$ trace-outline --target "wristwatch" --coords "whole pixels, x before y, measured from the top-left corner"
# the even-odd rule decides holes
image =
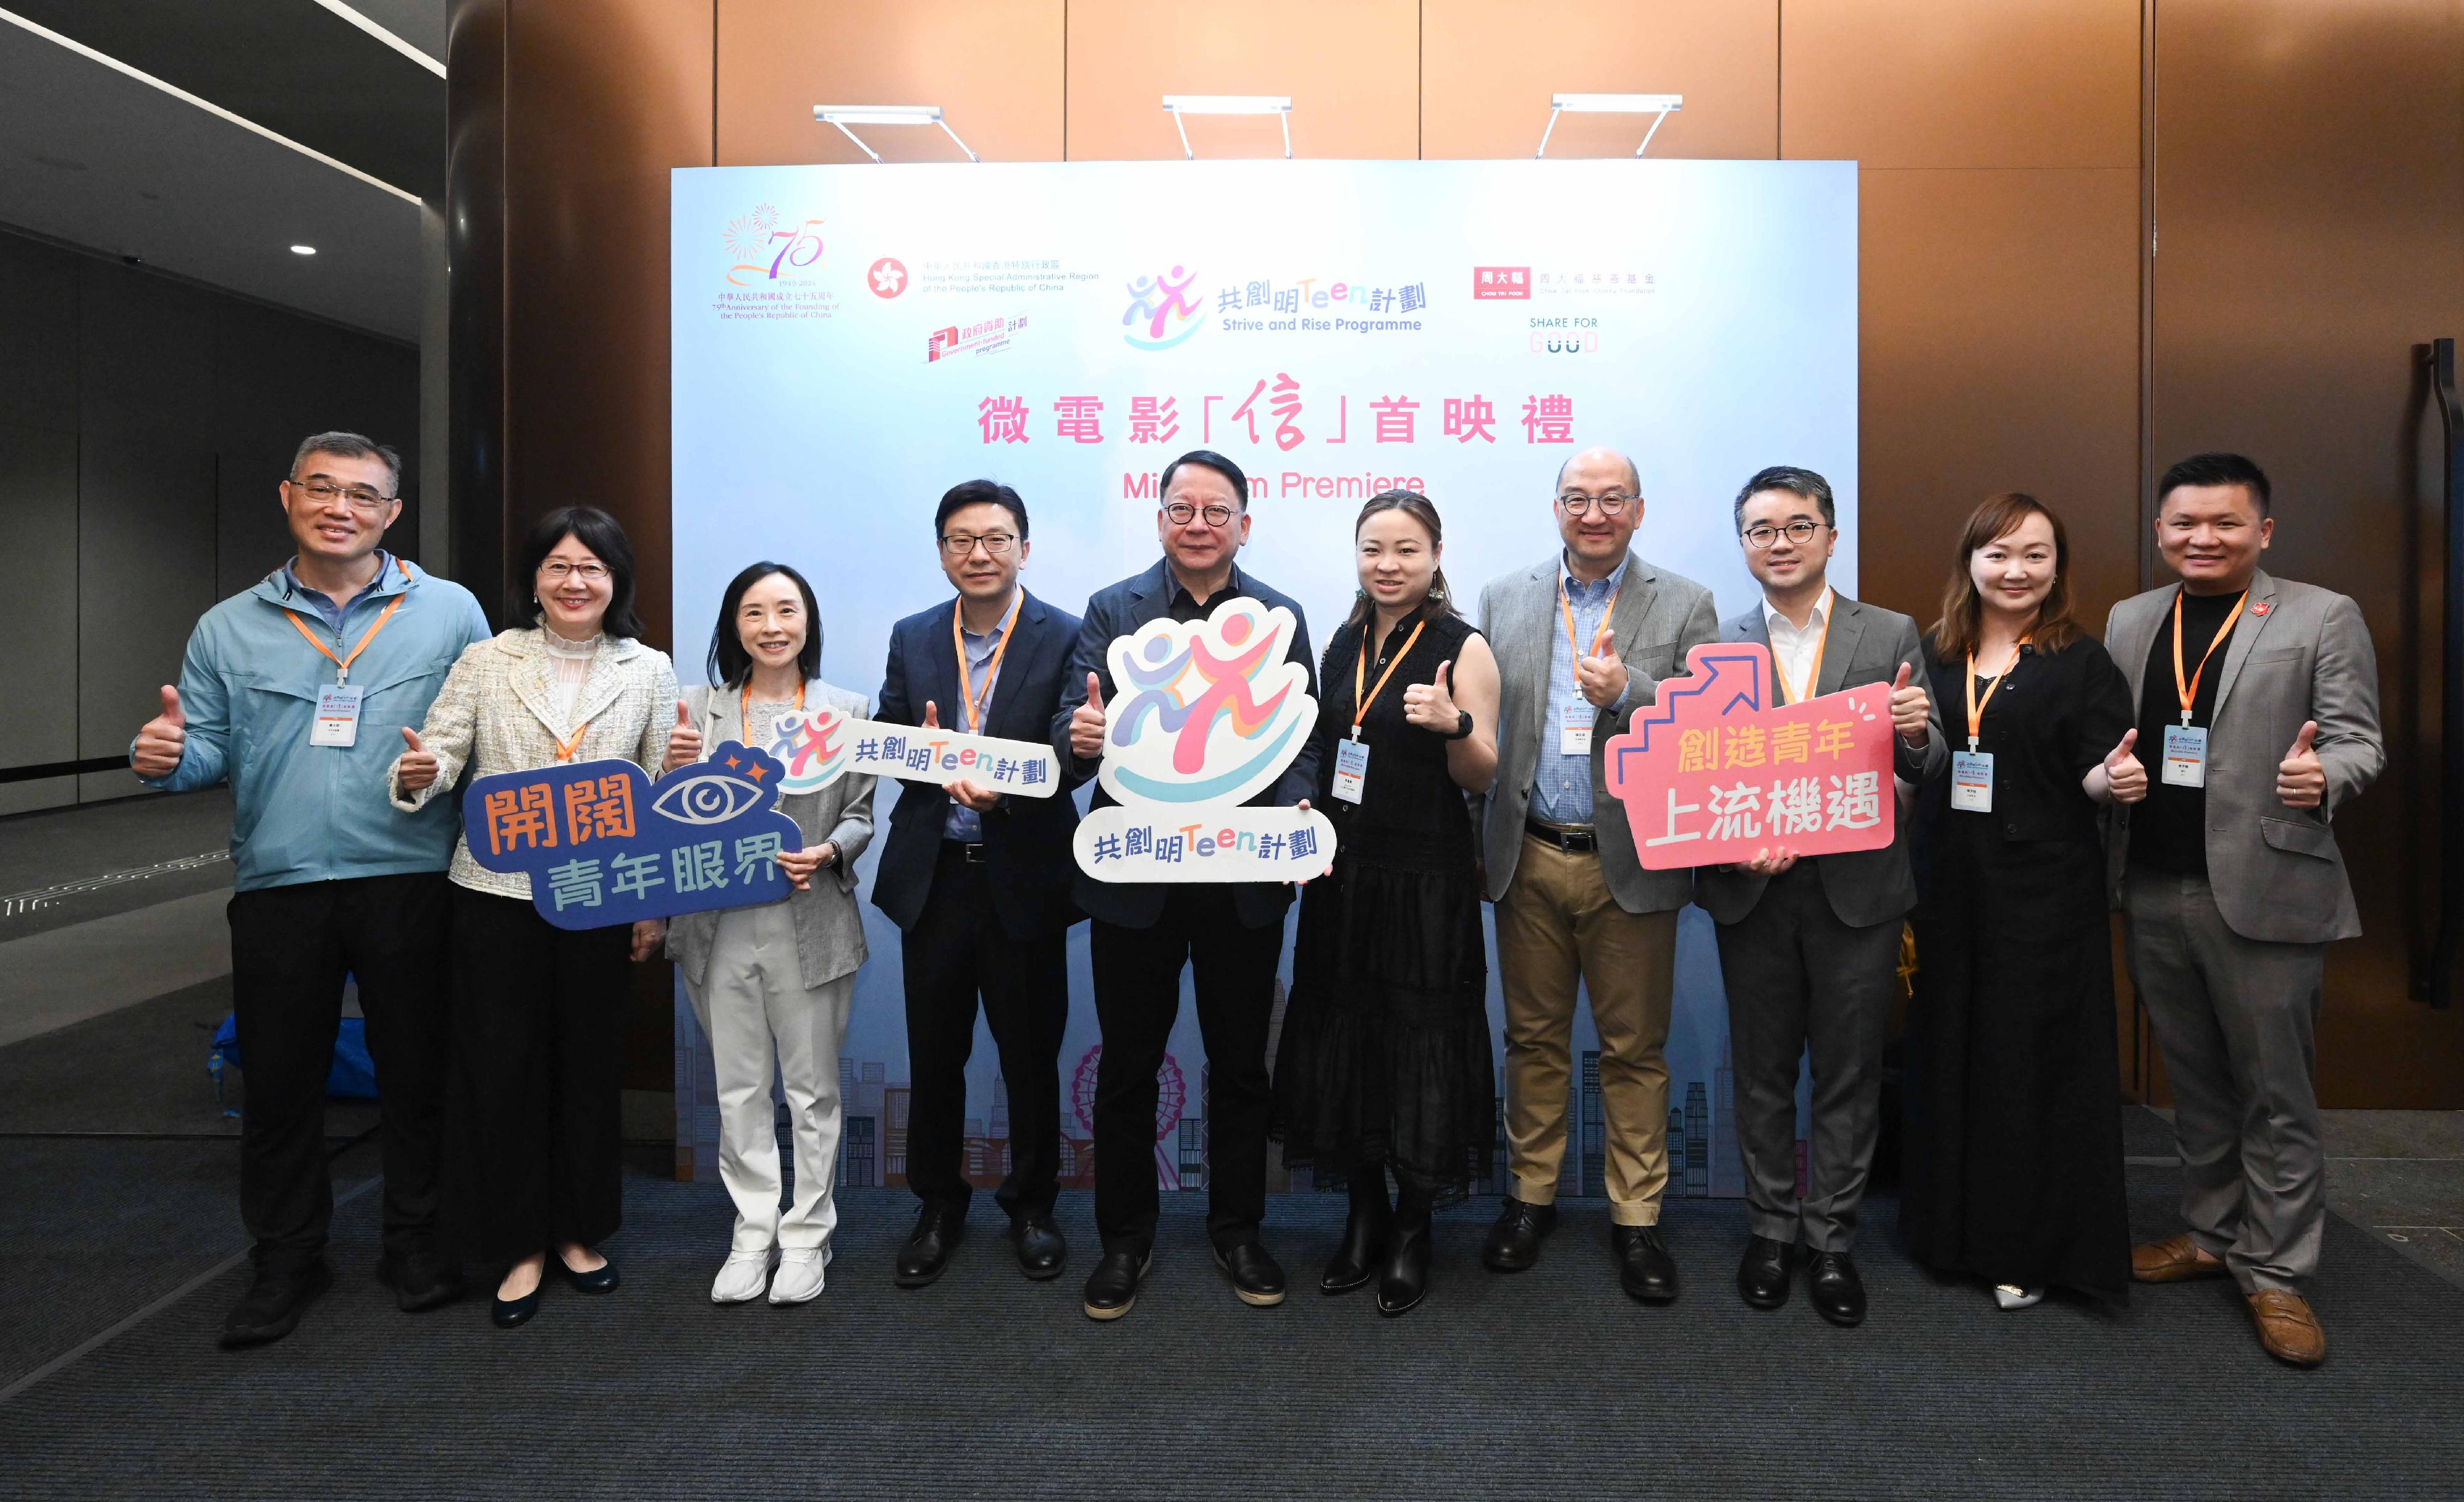
[[[1469,711],[1459,711],[1460,715],[1459,725],[1456,730],[1445,738],[1449,740],[1461,740],[1468,737],[1473,733],[1474,720]]]

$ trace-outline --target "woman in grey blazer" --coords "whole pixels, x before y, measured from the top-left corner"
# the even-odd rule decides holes
[[[777,858],[795,889],[784,899],[754,906],[680,916],[670,925],[668,952],[680,966],[697,1020],[711,1041],[720,1110],[720,1174],[737,1211],[731,1249],[712,1288],[714,1303],[740,1303],[767,1295],[772,1304],[803,1303],[821,1293],[836,1214],[831,1194],[842,1118],[837,1071],[857,969],[867,957],[852,863],[871,838],[874,776],[847,775],[816,792],[788,795],[781,808],[803,831],[804,847]],[[781,715],[827,707],[858,719],[869,715],[866,698],[820,681],[822,631],[812,589],[795,569],[766,560],[744,568],[726,588],[708,660],[710,684],[684,692],[669,740],[664,768],[672,773],[726,740],[765,747]],[[784,1213],[771,1092],[774,1072],[781,1079],[793,1123],[795,1196]]]

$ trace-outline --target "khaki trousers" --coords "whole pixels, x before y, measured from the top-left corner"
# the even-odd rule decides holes
[[[1506,1126],[1516,1198],[1533,1205],[1552,1204],[1568,1143],[1573,1070],[1570,1045],[1579,982],[1588,992],[1600,1047],[1599,1084],[1605,1128],[1604,1177],[1614,1223],[1628,1226],[1657,1225],[1667,1177],[1666,1132],[1670,1084],[1663,1051],[1670,1024],[1677,912],[1627,913],[1609,892],[1595,854],[1572,854],[1527,836],[1512,882],[1495,911],[1505,1011]]]

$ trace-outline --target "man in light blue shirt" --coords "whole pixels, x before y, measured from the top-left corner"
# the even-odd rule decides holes
[[[162,713],[143,727],[131,747],[131,766],[149,785],[178,793],[229,781],[234,794],[233,994],[245,1094],[241,1144],[241,1209],[256,1274],[221,1334],[226,1348],[284,1337],[332,1279],[322,1254],[333,1203],[324,1149],[323,1104],[345,977],[355,975],[383,1094],[384,1252],[378,1271],[407,1311],[439,1307],[461,1291],[460,1273],[437,1249],[434,1232],[447,1037],[447,869],[459,829],[452,799],[437,799],[416,816],[387,806],[385,773],[465,647],[492,634],[471,593],[386,553],[379,543],[401,511],[396,453],[357,434],[327,432],[304,441],[278,493],[297,552],[289,563],[206,614],[190,637],[177,687],[164,686]]]

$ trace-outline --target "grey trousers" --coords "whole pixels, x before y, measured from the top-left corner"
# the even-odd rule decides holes
[[[1729,1012],[1730,1046],[1737,1091],[1737,1122],[1752,1233],[1818,1252],[1849,1252],[1878,1138],[1882,1048],[1896,984],[1903,920],[1854,927],[1836,916],[1812,860],[1769,882],[1755,908],[1742,922],[1716,925]],[[1813,1084],[1804,1196],[1797,1193],[1795,1095],[1800,1060],[1809,1058]]]
[[[2326,947],[2256,941],[2233,933],[2222,919],[2208,881],[2133,868],[2124,886],[2129,972],[2161,1047],[2175,1103],[2175,1129],[2186,1179],[2182,1212],[2198,1246],[2225,1260],[2244,1292],[2292,1288],[2316,1270],[2324,1222],[2324,1159],[2313,1079],[2315,1028]]]

